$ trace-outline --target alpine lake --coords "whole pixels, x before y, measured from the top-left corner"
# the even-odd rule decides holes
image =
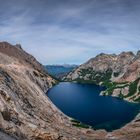
[[[140,110],[140,104],[132,103],[126,101],[121,99],[109,96],[100,96],[100,92],[104,90],[106,88],[93,84],[83,84],[68,82],[60,82],[59,84],[50,89],[47,93],[47,95],[50,99],[56,106],[58,108],[65,114],[70,117],[74,119],[71,121],[77,126],[89,126],[96,130],[99,129],[104,129],[108,131],[112,131],[120,128],[134,119],[139,112]]]

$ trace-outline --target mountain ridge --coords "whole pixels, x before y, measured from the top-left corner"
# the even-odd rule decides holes
[[[52,76],[56,78],[61,81],[64,76],[65,76],[71,71],[77,67],[77,65],[70,65],[66,64],[68,65],[65,64],[63,65],[46,65],[44,66],[48,73]]]
[[[133,54],[135,53],[128,51],[130,52],[123,52],[117,55],[113,54],[106,54],[102,53],[93,58],[92,58],[85,63],[81,65],[75,70],[69,73],[63,80],[74,81],[88,83],[93,83],[103,85],[107,87],[106,91],[101,94],[104,95],[110,95],[123,98],[129,101],[139,102],[140,100],[140,95],[139,91],[134,91],[136,92],[130,95],[129,94],[130,90],[134,90],[130,88],[132,87],[131,86],[137,79],[137,88],[139,88],[140,82],[139,83],[140,71],[140,51],[138,51],[137,54]]]

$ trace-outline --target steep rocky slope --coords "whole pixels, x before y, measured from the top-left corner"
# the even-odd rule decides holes
[[[103,54],[98,55],[94,58],[91,59],[87,62],[79,67],[75,70],[68,74],[64,79],[65,80],[71,81],[75,81],[87,83],[94,83],[104,85],[108,88],[107,89],[106,91],[101,94],[106,95],[110,95],[115,96],[126,99],[127,100],[136,102],[140,102],[140,51],[138,51],[136,55],[131,52],[122,52],[122,53],[118,55],[112,54]]]
[[[104,138],[107,132],[103,131],[98,131],[96,132],[92,130],[80,129],[72,126],[70,119],[60,112],[45,95],[48,89],[52,87],[56,82],[56,81],[49,76],[43,69],[42,65],[36,61],[34,57],[28,54],[24,51],[22,49],[19,45],[13,46],[6,42],[0,42],[0,140],[8,140],[12,139],[27,140],[52,140],[63,139],[67,140],[78,139],[83,139]]]

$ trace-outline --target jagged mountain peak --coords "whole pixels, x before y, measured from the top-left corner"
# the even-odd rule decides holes
[[[43,67],[34,57],[23,50],[20,44],[12,45],[10,43],[6,42],[0,42],[0,53],[4,54],[10,57],[12,57],[16,59],[22,63],[29,66],[34,68],[38,70],[43,72],[45,71]]]
[[[21,44],[16,44],[15,47],[21,50],[23,50]]]
[[[0,42],[0,47],[2,48],[6,48],[10,50],[11,48],[12,50],[14,46],[15,47],[23,51],[21,44],[17,43],[19,44],[13,45],[5,41],[2,42]]]
[[[140,58],[140,50],[136,52],[138,53],[136,54],[138,58],[139,56]]]
[[[120,55],[119,53],[117,57],[124,58],[135,57],[136,56],[133,52],[129,51],[127,52],[121,52]]]

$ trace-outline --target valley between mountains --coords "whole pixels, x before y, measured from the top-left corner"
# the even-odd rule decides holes
[[[72,125],[71,118],[65,115],[57,108],[53,104],[45,94],[51,87],[52,87],[59,82],[53,78],[45,71],[43,66],[32,56],[24,51],[19,44],[15,45],[12,45],[6,42],[0,42],[0,140],[139,140],[140,134],[140,114],[138,114],[134,120],[125,126],[120,129],[116,130],[112,132],[107,132],[104,130],[98,130],[90,129],[78,128]],[[68,81],[86,83],[94,83],[105,86],[106,90],[100,94],[105,95],[109,95],[118,97],[127,100],[131,102],[139,103],[140,101],[140,53],[139,51],[136,55],[131,52],[123,52],[122,54],[116,55],[101,54],[92,59],[71,71],[67,76],[63,77],[63,81]]]

